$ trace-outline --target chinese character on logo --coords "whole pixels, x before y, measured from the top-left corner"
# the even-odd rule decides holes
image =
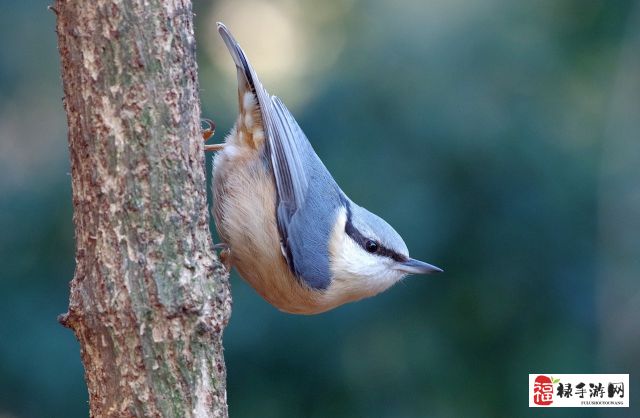
[[[576,395],[579,395],[580,398],[584,398],[584,395],[586,391],[584,387],[585,387],[585,383],[581,382],[575,386],[576,388]]]
[[[533,400],[535,404],[540,405],[550,405],[553,401],[553,385],[552,381],[549,377],[542,375],[536,377],[534,384],[533,392]]]
[[[624,384],[623,382],[615,383],[611,383],[611,381],[608,385],[608,398],[612,398],[617,394],[620,398],[624,398]]]
[[[563,397],[568,398],[572,396],[572,393],[573,389],[571,383],[564,384],[560,383],[559,383],[557,389],[557,395],[561,398]]]
[[[598,397],[602,398],[604,394],[604,389],[602,383],[598,383],[598,385],[592,384],[594,383],[589,383],[589,388],[590,386],[589,392],[589,396],[590,398],[594,397]]]

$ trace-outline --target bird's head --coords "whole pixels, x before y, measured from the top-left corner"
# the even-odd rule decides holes
[[[374,295],[385,290],[408,274],[428,274],[443,271],[432,265],[409,257],[408,249],[400,235],[385,221],[376,215],[348,200],[345,205],[339,209],[330,239],[329,252],[330,266],[333,277],[331,288],[335,291],[351,294],[355,299]]]

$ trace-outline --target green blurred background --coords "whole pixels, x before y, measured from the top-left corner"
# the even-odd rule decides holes
[[[382,295],[315,317],[300,317],[276,312],[233,273],[234,311],[225,339],[231,417],[476,417],[577,416],[577,411],[528,409],[527,373],[631,373],[631,409],[580,409],[579,417],[640,417],[640,2],[596,0],[487,1],[429,0],[228,1],[195,3],[203,113],[218,122],[218,141],[232,125],[236,112],[234,68],[215,31],[214,21],[223,20],[238,37],[268,89],[283,98],[344,190],[357,202],[383,216],[403,235],[414,256],[445,268],[445,275],[409,278]],[[78,345],[72,333],[57,324],[56,315],[66,311],[74,248],[68,155],[53,15],[42,0],[0,1],[0,417],[87,417],[88,407]]]

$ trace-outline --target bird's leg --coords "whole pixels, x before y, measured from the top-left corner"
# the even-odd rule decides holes
[[[230,271],[231,267],[231,250],[228,244],[224,243],[219,243],[214,245],[214,249],[216,250],[220,250],[219,257],[220,260],[227,271]]]
[[[216,126],[212,120],[208,119],[202,119],[202,122],[208,126],[202,131],[202,137],[205,142],[213,136],[215,132]],[[224,149],[224,144],[216,144],[206,145],[205,143],[204,150],[207,151],[218,151]]]

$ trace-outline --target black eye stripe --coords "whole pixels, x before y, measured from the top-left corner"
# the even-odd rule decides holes
[[[381,245],[380,246],[380,247],[376,253],[377,254],[382,256],[387,257],[399,262],[407,261],[407,258],[400,254],[396,252]]]
[[[351,218],[351,211],[348,202],[345,205],[347,212],[347,220],[345,226],[345,233],[349,236],[362,248],[368,252],[372,252],[367,249],[367,243],[372,240],[364,236],[353,224]],[[387,257],[399,262],[407,261],[406,257],[384,246],[376,241],[378,248],[374,253],[377,255]]]

